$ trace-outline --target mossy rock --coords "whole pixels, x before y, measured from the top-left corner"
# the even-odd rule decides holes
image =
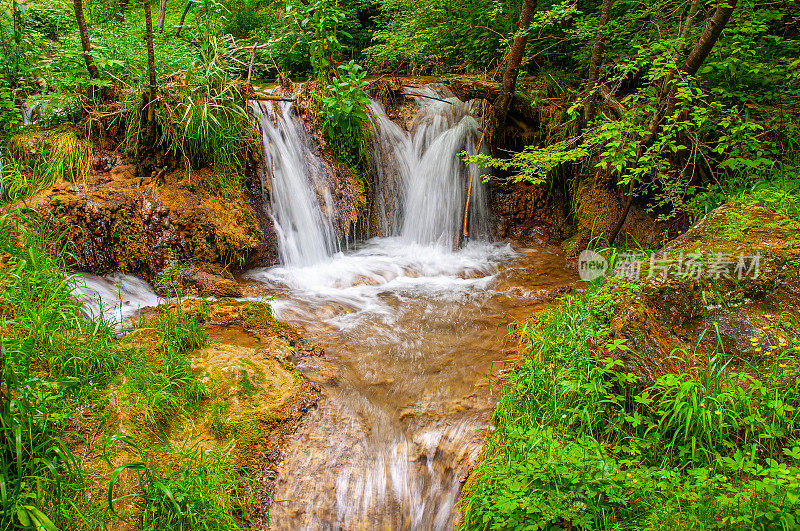
[[[65,233],[65,244],[76,262],[71,265],[81,270],[100,274],[118,270],[135,273],[151,280],[174,260],[184,260],[199,264],[218,264],[227,268],[242,267],[261,244],[263,237],[253,210],[242,194],[225,197],[198,190],[191,182],[201,179],[214,179],[213,172],[208,169],[192,172],[191,177],[186,170],[161,171],[149,176],[137,176],[134,168],[122,164],[104,172],[95,172],[81,182],[56,181],[54,185],[34,194],[27,203],[44,218],[54,234]],[[222,289],[210,289],[213,295],[236,295],[237,291],[229,284]]]
[[[205,393],[195,405],[152,419],[153,415],[143,411],[144,397],[140,396],[127,372],[119,375],[107,388],[102,415],[108,435],[119,433],[131,436],[140,446],[167,453],[177,451],[189,444],[199,444],[209,451],[224,451],[234,464],[253,467],[256,472],[275,465],[284,441],[291,435],[300,419],[318,401],[319,389],[305,379],[289,359],[300,353],[317,351],[304,341],[301,334],[290,326],[275,320],[267,302],[229,300],[209,301],[192,299],[182,302],[182,310],[202,322],[211,339],[207,345],[185,354],[190,362],[190,371],[202,385]],[[121,341],[124,346],[137,348],[138,354],[126,371],[135,370],[136,364],[145,364],[157,373],[164,370],[167,355],[161,347],[155,330],[146,326],[136,328]],[[167,311],[165,306],[153,311]]]
[[[719,207],[650,258],[618,268],[605,279],[600,293],[616,300],[611,325],[614,335],[625,340],[632,350],[623,355],[627,370],[639,375],[640,385],[651,383],[662,374],[701,370],[721,349],[730,360],[729,370],[762,365],[783,352],[791,343],[790,332],[770,332],[769,316],[792,320],[800,316],[800,248],[798,244],[800,224],[761,206],[739,203],[731,203]],[[622,287],[635,285],[634,295],[625,295]],[[628,276],[638,270],[641,276],[636,280]],[[679,271],[678,264],[684,264],[684,272]]]

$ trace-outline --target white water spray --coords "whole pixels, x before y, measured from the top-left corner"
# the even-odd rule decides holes
[[[410,95],[416,100],[418,110],[410,131],[405,131],[389,119],[381,105],[373,101],[372,109],[377,125],[376,158],[385,157],[393,171],[376,171],[377,206],[391,213],[384,218],[386,225],[381,228],[383,235],[399,235],[405,240],[413,243],[452,246],[457,242],[457,235],[462,230],[468,184],[472,179],[468,225],[470,235],[475,239],[485,238],[488,233],[488,216],[482,172],[466,166],[460,156],[463,151],[474,155],[479,135],[479,125],[474,116],[476,111],[475,104],[461,102],[440,84],[414,88]],[[388,199],[395,197],[398,187],[401,191],[398,205],[394,207]]]
[[[285,265],[306,266],[324,261],[339,248],[330,215],[324,214],[310,177],[315,172],[324,171],[321,161],[311,152],[300,119],[291,112],[291,103],[251,102],[251,106],[261,128],[265,150],[266,164],[271,180],[271,201],[281,263]],[[333,212],[329,193],[322,196],[323,202],[328,203],[325,212]]]

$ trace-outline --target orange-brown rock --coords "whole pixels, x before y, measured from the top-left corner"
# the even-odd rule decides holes
[[[115,270],[137,273],[150,279],[173,260],[185,260],[200,263],[215,263],[239,268],[251,257],[264,238],[255,215],[243,194],[222,195],[207,191],[215,178],[212,170],[207,169],[196,171],[177,170],[169,172],[164,169],[151,175],[140,176],[133,165],[118,165],[105,172],[93,173],[83,182],[57,181],[53,186],[35,193],[27,202],[48,224],[54,234],[65,233],[68,249],[74,258],[74,266],[80,270],[103,273]]]

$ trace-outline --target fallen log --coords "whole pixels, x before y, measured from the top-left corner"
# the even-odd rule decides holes
[[[499,96],[502,88],[500,83],[490,81],[478,78],[470,78],[458,77],[441,80],[441,82],[449,87],[456,97],[465,102],[474,99],[483,99],[493,103]],[[536,112],[533,98],[522,92],[516,91],[512,100],[509,111],[521,118],[520,122],[535,124],[539,122],[539,118]]]
[[[266,94],[260,94],[256,93],[252,99],[256,101],[285,101],[292,102],[296,100],[292,97],[288,97]]]

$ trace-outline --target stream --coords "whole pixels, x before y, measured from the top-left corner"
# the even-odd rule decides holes
[[[287,501],[272,504],[271,526],[277,529],[452,529],[462,479],[476,460],[498,396],[488,377],[503,367],[502,361],[515,354],[515,343],[505,339],[505,323],[512,319],[522,319],[545,304],[552,289],[572,283],[572,276],[563,268],[563,258],[551,249],[514,250],[506,244],[472,243],[456,254],[434,246],[413,245],[393,237],[368,241],[360,250],[340,255],[322,266],[282,267],[250,272],[247,276],[272,288],[276,296],[273,306],[276,316],[305,330],[307,338],[325,348],[325,357],[301,360],[299,368],[324,391],[320,406],[304,418],[280,471],[274,499]]]
[[[274,494],[269,523],[274,529],[449,529],[455,524],[462,481],[476,461],[499,394],[491,379],[516,352],[515,340],[506,337],[506,323],[526,318],[575,281],[557,247],[522,248],[491,240],[485,186],[478,171],[469,174],[458,153],[475,151],[479,133],[475,104],[459,102],[441,86],[427,85],[413,89],[417,112],[407,130],[390,120],[378,102],[371,103],[375,126],[373,160],[379,237],[345,245],[336,238],[335,211],[321,175],[324,165],[314,154],[290,103],[250,103],[263,134],[272,190],[270,200],[282,265],[248,271],[242,276],[272,298],[274,316],[303,330],[308,340],[322,347],[326,355],[295,360],[303,374],[321,388],[319,406],[306,415],[286,448]],[[119,276],[111,278],[86,277],[87,290],[118,297],[114,317],[122,317],[128,310],[153,304],[151,293],[136,278]],[[469,213],[470,239],[455,252],[452,246],[462,225],[467,179],[473,179]]]

